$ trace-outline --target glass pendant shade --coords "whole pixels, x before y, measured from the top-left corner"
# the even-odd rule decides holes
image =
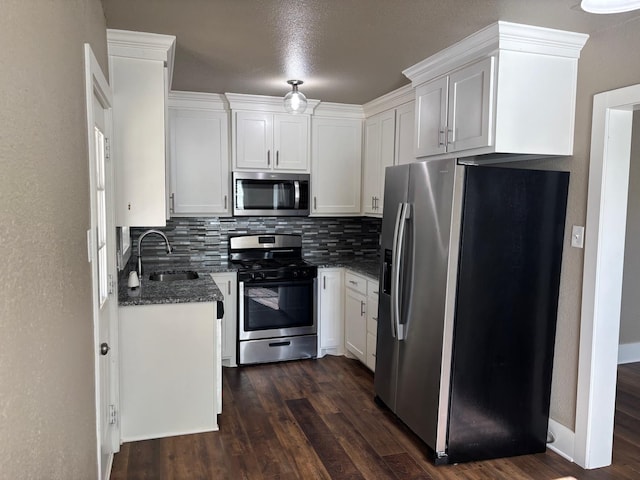
[[[297,114],[302,113],[306,110],[307,104],[307,100],[304,94],[298,91],[298,85],[301,85],[303,82],[299,80],[290,80],[286,83],[292,84],[292,90],[285,95],[284,100],[284,107],[287,112],[293,114]]]
[[[581,7],[586,12],[597,14],[603,14],[620,13],[638,9],[640,9],[640,0],[582,0]]]

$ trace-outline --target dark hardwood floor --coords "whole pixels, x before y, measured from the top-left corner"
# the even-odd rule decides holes
[[[602,469],[585,471],[550,451],[541,454],[448,466],[435,467],[427,458],[424,445],[389,413],[376,405],[373,399],[373,375],[357,361],[329,356],[322,359],[254,366],[224,370],[223,413],[219,418],[220,431],[123,444],[115,458],[111,478],[115,480],[162,479],[408,479],[579,480],[640,479],[640,363],[621,366],[619,370],[613,465]]]

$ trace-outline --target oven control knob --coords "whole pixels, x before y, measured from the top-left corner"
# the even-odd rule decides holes
[[[296,270],[294,270],[293,273],[293,277],[296,278],[299,276],[299,272]]]

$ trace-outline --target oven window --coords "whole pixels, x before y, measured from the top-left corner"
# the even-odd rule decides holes
[[[245,283],[244,297],[245,307],[244,325],[245,331],[252,331],[309,326],[313,326],[313,282],[293,282],[289,283],[273,282],[264,282],[262,283]]]

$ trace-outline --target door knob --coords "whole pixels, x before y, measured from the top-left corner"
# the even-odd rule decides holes
[[[108,344],[105,342],[100,345],[100,351],[101,355],[105,355],[109,352],[110,348]]]

